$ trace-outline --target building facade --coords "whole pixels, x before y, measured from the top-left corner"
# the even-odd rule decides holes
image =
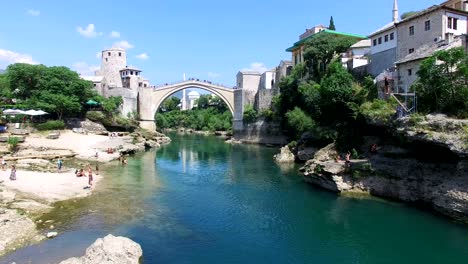
[[[396,61],[398,76],[398,91],[403,92],[408,92],[410,87],[417,78],[417,74],[420,62],[431,55],[439,49],[447,48],[442,46],[455,47],[460,46],[461,40],[460,36],[468,34],[468,22],[467,1],[452,0],[426,9],[397,23],[397,31],[399,36],[397,44],[397,61]],[[458,7],[461,9],[456,9],[452,7]]]

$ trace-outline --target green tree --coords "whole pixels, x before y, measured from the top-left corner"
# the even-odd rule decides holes
[[[211,95],[205,94],[204,95],[200,95],[200,97],[196,100],[195,104],[197,105],[197,108],[201,109],[205,109],[209,107],[210,105],[210,101]]]
[[[402,13],[400,17],[401,19],[402,20],[403,20],[420,12],[418,11],[410,11]]]
[[[328,66],[337,55],[344,52],[359,39],[355,37],[332,34],[318,34],[306,42],[305,47],[305,52],[304,57],[306,65],[310,74],[314,81],[319,82],[328,68]]]
[[[255,110],[252,105],[246,105],[244,109],[243,116],[243,121],[247,123],[251,123],[255,121],[256,121],[257,117],[258,116],[256,111]]]
[[[418,105],[420,111],[427,112],[436,112],[440,111],[451,115],[468,116],[468,56],[462,47],[439,51],[423,61],[417,74],[419,78],[412,88],[416,90],[418,95]]]
[[[305,132],[311,131],[315,126],[315,123],[312,118],[299,108],[297,107],[296,107],[292,110],[287,112],[286,115],[287,125],[288,129],[288,133],[293,137],[297,139],[301,137],[301,135]]]
[[[71,115],[69,116],[75,115],[81,111],[81,106],[78,98],[73,96],[67,96],[62,94],[58,94],[49,92],[42,92],[39,99],[41,99],[37,102],[37,106],[44,109],[48,112],[54,113],[58,116],[56,117],[61,120],[64,115]]]
[[[120,96],[110,96],[112,97],[102,99],[101,103],[103,110],[110,114],[115,113],[116,113],[123,102],[123,98]]]
[[[179,104],[181,103],[181,99],[177,98],[179,97],[172,96],[164,100],[164,101],[160,107],[159,110],[161,112],[168,112],[180,109]]]
[[[334,22],[333,16],[331,16],[329,25],[328,29],[331,30],[336,30]]]

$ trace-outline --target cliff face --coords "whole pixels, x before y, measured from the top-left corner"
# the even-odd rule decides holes
[[[455,120],[434,116],[425,117],[421,123],[409,125],[410,119],[399,121],[404,125],[395,131],[395,136],[402,137],[403,143],[395,145],[395,140],[375,137],[367,138],[366,143],[362,149],[364,158],[352,160],[349,164],[335,160],[337,153],[333,145],[329,145],[316,153],[313,159],[309,160],[301,170],[304,174],[305,181],[322,187],[335,192],[366,192],[372,195],[408,202],[422,204],[450,217],[463,221],[468,223],[468,160],[467,139],[464,130],[468,122],[461,120]],[[366,151],[371,142],[378,142],[379,147],[376,154],[372,154]]]

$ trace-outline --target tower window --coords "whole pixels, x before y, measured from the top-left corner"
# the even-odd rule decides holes
[[[385,35],[384,40],[386,42],[388,42],[389,36],[387,35]]]
[[[106,63],[108,60],[106,57],[105,59]]]
[[[414,52],[414,48],[410,48],[409,50],[409,54],[413,53]]]
[[[108,52],[108,56],[111,56],[111,52]]]
[[[118,56],[121,57],[121,52],[120,53],[119,51]]]
[[[414,35],[415,31],[414,30],[414,26],[410,26],[409,29],[409,35],[412,36]]]
[[[392,33],[394,32],[390,33],[390,40],[393,40],[394,38],[394,33]]]
[[[379,37],[378,40],[378,44],[382,44],[382,37]]]
[[[373,42],[373,46],[376,46],[377,44],[377,39],[374,39]]]
[[[130,75],[133,75],[133,71],[130,71]]]
[[[412,76],[412,69],[408,69],[408,76]]]

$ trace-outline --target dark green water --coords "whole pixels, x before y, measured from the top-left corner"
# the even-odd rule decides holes
[[[107,177],[100,183],[96,194],[84,199],[60,203],[57,209],[42,218],[58,220],[60,235],[54,239],[22,249],[4,258],[0,262],[33,263],[54,263],[71,256],[82,255],[85,248],[97,238],[110,233],[127,236],[141,244],[144,254],[144,263],[367,263],[468,263],[468,227],[414,208],[397,203],[367,199],[345,198],[305,184],[295,168],[280,167],[272,161],[272,156],[277,150],[258,146],[231,146],[214,137],[192,136],[178,137],[172,134],[173,142],[157,151],[140,154],[130,159],[126,168],[114,163],[105,168]]]

